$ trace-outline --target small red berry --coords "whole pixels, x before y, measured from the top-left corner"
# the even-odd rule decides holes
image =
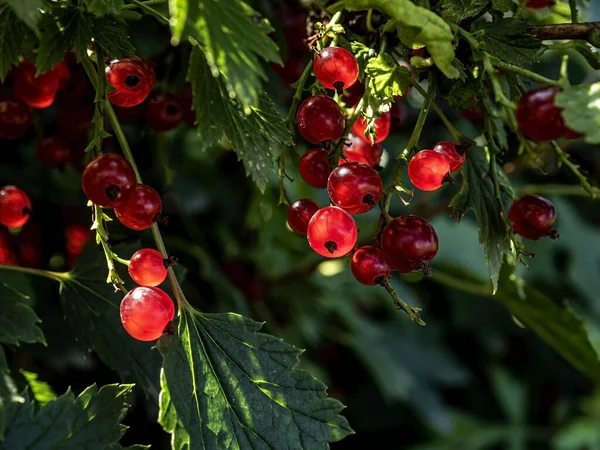
[[[408,166],[408,174],[409,178],[415,187],[424,191],[432,191],[441,187],[444,182],[448,179],[450,171],[450,164],[447,158],[440,153],[430,150],[423,150],[414,155]]]
[[[171,130],[177,127],[183,121],[183,109],[179,98],[172,94],[168,93],[156,93],[151,96],[146,104],[146,119],[149,126],[154,130],[162,132]]]
[[[69,159],[71,151],[70,144],[59,137],[49,137],[44,139],[38,144],[37,155],[39,160],[44,166],[52,168],[65,164]]]
[[[166,279],[168,272],[164,257],[157,250],[145,248],[134,253],[130,260],[128,271],[133,281],[142,286],[158,286]]]
[[[320,148],[313,148],[302,155],[299,161],[299,172],[302,178],[306,183],[315,188],[326,188],[328,179],[332,169],[329,164],[327,159],[329,154],[327,150]]]
[[[156,220],[158,215],[162,209],[162,201],[160,195],[152,188],[146,185],[141,184],[137,184],[129,197],[114,209],[117,219],[125,226],[131,229],[138,231],[144,230],[151,227]]]
[[[329,89],[337,90],[338,94],[342,95],[344,89],[350,87],[356,82],[359,72],[358,64],[353,54],[349,51],[340,47],[327,47],[318,53],[314,60],[314,72],[317,79],[322,85]]]
[[[174,305],[169,295],[160,289],[155,287],[136,287],[129,292],[123,299],[120,306],[120,315],[123,326],[129,335],[138,340],[143,341],[152,341],[161,337],[164,333],[169,323],[173,320],[175,313]]]
[[[144,101],[152,89],[156,80],[154,71],[150,64],[143,60],[131,58],[126,58],[112,63],[106,67],[105,72],[108,84],[116,89],[106,95],[110,101],[116,105],[124,107],[129,107],[137,105]]]
[[[516,119],[519,127],[528,138],[539,141],[548,141],[557,139],[563,135],[566,127],[561,112],[561,108],[557,107],[554,102],[556,94],[562,90],[557,86],[543,86],[532,90],[523,95],[517,104],[516,115]]]
[[[22,227],[29,220],[32,209],[32,205],[29,196],[22,190],[14,186],[5,186],[0,191],[0,224],[1,224],[7,227],[16,228]]]
[[[18,68],[14,69],[14,82],[13,87],[15,94],[31,107],[43,109],[51,106],[54,102],[56,93],[59,87],[60,79],[60,74],[55,71],[51,70],[36,77],[36,67],[29,61],[23,61]]]
[[[443,141],[438,143],[434,146],[433,151],[442,154],[448,160],[450,168],[450,172],[454,172],[462,168],[466,159],[466,154],[463,150],[462,154],[456,150],[456,143],[448,141]]]
[[[90,201],[95,204],[104,208],[113,208],[122,204],[133,192],[136,185],[135,173],[131,165],[124,158],[117,154],[107,153],[99,156],[92,160],[86,167],[82,176],[82,186],[85,194]]]
[[[379,118],[374,121],[375,144],[383,142],[388,137],[391,126],[391,116],[390,112],[382,113]],[[371,142],[369,138],[364,135],[367,128],[367,121],[364,116],[361,116],[355,123],[352,128],[352,132],[361,139],[368,143]]]
[[[68,255],[79,257],[83,252],[85,246],[90,240],[92,236],[92,232],[89,227],[77,224],[68,225],[65,231],[66,245],[66,251]]]
[[[380,199],[382,194],[382,182],[378,173],[371,167],[361,163],[353,162],[349,162],[341,165],[335,168],[329,177],[328,184],[328,193],[332,202],[337,206],[352,214],[359,214],[364,213],[374,208],[377,203]]]
[[[62,89],[67,87],[69,83],[71,74],[70,75],[70,70],[68,66],[64,61],[60,61],[55,67],[56,68],[52,69],[54,73],[58,79],[59,88]]]
[[[526,7],[530,9],[540,9],[548,7],[554,3],[554,1],[552,0],[525,0],[526,2]]]
[[[479,108],[477,104],[477,100],[474,96],[468,99],[471,101],[471,105],[465,110],[460,111],[460,115],[464,118],[473,122],[476,122],[482,120],[484,116],[482,111]]]
[[[312,217],[319,209],[318,204],[309,199],[300,199],[293,203],[289,208],[287,214],[287,222],[292,230],[300,234],[307,234],[308,225]]]
[[[348,162],[359,162],[373,167],[378,165],[381,159],[383,152],[383,147],[379,144],[374,144],[368,143],[351,133],[348,136],[348,140],[347,144],[344,148],[344,152]],[[340,164],[347,162],[340,158],[339,163]]]
[[[356,280],[365,285],[375,285],[381,280],[388,278],[390,275],[390,268],[382,251],[378,248],[371,246],[365,246],[360,248],[353,254],[351,264],[351,271]]]
[[[340,138],[344,130],[345,124],[345,119],[343,111],[337,103],[332,99],[323,95],[317,95],[308,98],[302,103],[298,109],[297,116],[297,123],[299,131],[306,140],[314,144],[319,144],[326,141],[334,141]]]
[[[522,237],[535,240],[548,236],[554,239],[558,237],[558,231],[551,229],[556,220],[556,212],[553,204],[547,199],[543,197],[535,195],[526,195],[513,202],[509,211],[509,219],[513,224],[513,230]]]
[[[329,258],[333,258],[343,256],[350,252],[356,243],[358,231],[356,224],[351,215],[342,209],[337,207],[325,207],[316,212],[311,219],[308,226],[307,235],[309,244],[314,251],[321,255]]]
[[[0,97],[0,138],[13,140],[18,139],[24,135],[32,121],[32,114],[27,104],[16,96],[2,95]]]

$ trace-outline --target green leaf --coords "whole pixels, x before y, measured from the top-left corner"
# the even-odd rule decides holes
[[[567,125],[574,130],[584,134],[585,141],[592,144],[596,144],[600,143],[600,81],[592,84],[573,86],[568,87],[556,95],[555,102],[557,106],[564,108],[562,113]]]
[[[395,96],[403,96],[411,85],[410,79],[412,74],[406,67],[398,65],[391,56],[383,53],[374,58],[370,59],[365,71],[369,78],[369,82],[368,86],[371,95],[383,103],[392,103]]]
[[[3,82],[11,67],[19,64],[19,58],[23,52],[22,50],[25,42],[31,39],[31,33],[27,27],[20,21],[12,10],[6,5],[0,5],[0,81]]]
[[[38,23],[42,15],[41,9],[45,7],[43,0],[6,0],[8,4],[13,10],[19,19],[29,26],[32,30],[36,31]]]
[[[341,0],[333,5],[328,9],[335,10],[344,8],[350,11],[377,9],[385,13],[393,19],[399,37],[405,45],[416,48],[426,46],[436,65],[448,78],[457,78],[459,74],[457,69],[452,64],[455,54],[452,42],[454,38],[449,25],[437,14],[425,8],[417,6],[409,0]]]
[[[488,4],[490,0],[445,0],[442,4],[442,17],[446,18],[446,19],[457,23],[469,18],[478,15]]]
[[[108,17],[103,18],[96,18],[91,21],[92,34],[94,39],[111,59],[119,59],[126,56],[135,56],[135,49],[131,43],[130,37],[116,21]]]
[[[178,45],[179,43],[185,27],[188,13],[188,0],[169,0],[170,25],[172,34],[171,41],[172,45]]]
[[[350,50],[355,57],[358,63],[359,67],[359,75],[363,75],[369,61],[373,58],[377,56],[377,54],[375,50],[358,41],[354,41],[350,43]]]
[[[492,0],[492,5],[493,9],[497,10],[504,13],[507,12],[511,11],[515,11],[516,7],[515,1],[511,0]]]
[[[162,394],[164,402],[171,411],[169,415],[161,413],[162,422],[175,429],[174,441],[189,442],[189,448],[266,449],[283,448],[328,449],[328,442],[338,441],[352,432],[345,418],[338,414],[344,405],[325,395],[325,386],[305,371],[296,369],[300,351],[279,339],[259,332],[262,325],[236,314],[196,314],[184,310],[179,316],[178,336],[164,336],[158,343],[164,358],[166,389]],[[183,437],[176,434],[184,429]],[[175,419],[173,409],[178,413]]]
[[[89,12],[98,16],[103,16],[109,14],[120,15],[123,4],[123,0],[85,0],[84,2]]]
[[[38,375],[34,373],[23,370],[21,370],[21,373],[25,379],[31,391],[33,396],[38,403],[42,406],[53,400],[57,397],[49,384],[45,382],[38,380]]]
[[[99,391],[95,385],[84,390],[77,398],[70,390],[38,409],[33,401],[27,397],[24,403],[11,403],[6,415],[7,427],[1,449],[48,448],[102,450],[121,447],[114,447],[127,428],[120,423],[130,406],[127,401],[133,385],[105,385]]]

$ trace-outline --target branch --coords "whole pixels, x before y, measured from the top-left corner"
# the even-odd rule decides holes
[[[528,32],[540,39],[547,40],[584,40],[596,47],[600,47],[600,22],[589,22],[585,23],[569,23],[561,24],[539,25],[528,28]]]

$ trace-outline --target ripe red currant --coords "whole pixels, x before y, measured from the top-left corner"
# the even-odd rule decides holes
[[[557,86],[543,86],[532,90],[522,96],[517,105],[516,114],[516,119],[519,127],[528,138],[539,141],[548,141],[557,139],[563,135],[567,129],[562,116],[561,108],[557,107],[554,102],[556,94],[562,90]]]
[[[146,120],[149,126],[154,130],[162,132],[171,130],[177,127],[183,119],[183,109],[181,104],[179,98],[172,94],[168,93],[156,93],[151,96],[146,104]]]
[[[398,217],[389,223],[384,229],[381,236],[381,246],[389,264],[392,268],[402,273],[407,273],[415,270],[421,268],[428,272],[429,268],[423,264],[432,260],[438,252],[438,238],[436,232],[429,222],[420,217],[412,215],[407,215]]]
[[[323,188],[327,187],[327,182],[332,169],[331,169],[327,159],[329,154],[327,150],[320,148],[313,148],[302,155],[299,161],[299,172],[302,178],[306,183],[315,188]]]
[[[359,162],[373,167],[378,165],[381,159],[383,152],[383,147],[379,144],[374,144],[368,143],[351,133],[348,136],[348,142],[344,148],[344,152],[348,162]],[[339,165],[347,162],[340,158]]]
[[[319,209],[318,204],[309,199],[300,199],[293,203],[288,210],[287,215],[287,222],[292,230],[300,234],[307,234],[307,230],[309,222],[312,217]]]
[[[129,335],[138,340],[143,341],[152,341],[158,339],[164,334],[167,327],[174,317],[175,313],[174,305],[169,295],[160,289],[155,287],[136,287],[129,292],[123,299],[120,306],[120,315],[123,326]]]
[[[358,231],[356,224],[351,215],[342,209],[337,207],[325,207],[316,212],[311,219],[308,226],[307,235],[309,244],[314,251],[321,255],[329,258],[333,258],[343,256],[350,252],[356,243]]]
[[[432,150],[423,150],[414,155],[408,166],[408,174],[409,178],[415,187],[424,191],[432,191],[440,188],[445,181],[449,180],[450,164],[447,158],[442,154]]]
[[[132,192],[126,200],[114,209],[116,217],[124,226],[137,231],[145,230],[153,225],[162,209],[162,201],[160,195],[152,188],[146,185],[141,184],[137,184]]]
[[[448,141],[443,141],[436,144],[433,149],[436,152],[441,154],[448,160],[450,168],[450,172],[456,171],[462,168],[466,159],[466,152],[459,153],[456,148],[456,143]]]
[[[46,108],[50,106],[54,103],[55,96],[60,84],[60,74],[53,70],[47,72],[36,77],[36,69],[33,63],[29,61],[23,61],[18,68],[14,69],[14,82],[13,87],[15,94],[31,107],[38,108]]]
[[[314,72],[317,79],[325,88],[336,90],[340,96],[343,94],[343,90],[351,86],[356,82],[359,72],[358,64],[353,54],[349,51],[340,47],[327,47],[318,53],[314,60]]]
[[[541,9],[549,6],[554,3],[553,0],[525,0],[526,2],[526,7],[530,9]]]
[[[69,67],[64,61],[60,61],[53,70],[57,78],[58,78],[59,88],[62,89],[67,87],[69,83],[71,75]]]
[[[22,190],[14,186],[9,185],[0,189],[0,224],[1,224],[7,227],[16,228],[22,227],[29,219],[32,209],[32,205],[29,196]]]
[[[307,98],[300,106],[297,113],[297,123],[299,131],[306,140],[314,144],[318,144],[327,141],[334,141],[340,138],[343,132],[345,125],[345,119],[343,111],[337,103],[332,99],[323,95],[318,95]]]
[[[536,240],[548,235],[555,240],[558,236],[558,232],[552,228],[556,220],[556,212],[553,204],[547,199],[543,197],[535,195],[526,195],[513,202],[509,211],[509,219],[513,224],[513,229],[516,233],[525,238]]]
[[[71,151],[70,144],[59,137],[49,137],[44,139],[38,144],[37,153],[38,159],[44,166],[52,168],[65,164],[69,159]]]
[[[460,111],[460,115],[464,118],[473,122],[482,120],[484,116],[482,112],[479,108],[477,104],[477,100],[474,96],[468,99],[471,101],[471,105],[467,109]]]
[[[82,176],[82,186],[85,194],[92,203],[105,208],[113,208],[123,203],[133,192],[136,185],[135,173],[132,167],[124,158],[117,154],[107,153],[99,156],[94,159],[86,166]]]
[[[169,264],[157,250],[146,248],[134,253],[130,260],[128,271],[133,281],[142,286],[158,286],[166,279],[168,271],[167,268]]]
[[[350,162],[340,165],[334,169],[329,177],[328,184],[328,193],[332,202],[337,206],[352,214],[360,214],[368,211],[375,207],[382,194],[382,182],[378,173],[371,167],[361,163],[354,162]]]
[[[0,138],[13,140],[18,139],[24,135],[32,120],[32,114],[27,104],[17,97],[6,95],[0,95]]]
[[[91,228],[78,224],[68,225],[65,231],[66,245],[66,250],[67,254],[76,257],[82,255],[85,245],[88,243],[92,236]]]
[[[375,144],[385,141],[384,140],[388,137],[391,126],[391,116],[390,112],[382,113],[379,118],[374,121]],[[352,128],[352,132],[367,143],[371,142],[369,138],[364,135],[367,127],[367,121],[364,116],[361,116],[355,123]]]
[[[351,264],[351,271],[356,280],[365,285],[373,285],[389,277],[390,273],[390,268],[382,251],[378,248],[371,246],[365,246],[360,248],[353,254]]]
[[[144,101],[152,89],[156,80],[154,71],[150,64],[143,60],[131,58],[128,58],[113,62],[105,69],[106,78],[109,85],[113,86],[115,90],[107,94],[110,101],[118,106],[127,107],[138,105]]]

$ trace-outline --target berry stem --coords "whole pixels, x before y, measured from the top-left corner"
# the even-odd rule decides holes
[[[158,20],[168,24],[170,23],[169,19],[154,9],[149,7],[147,2],[143,2],[136,0],[130,0],[131,3],[137,6],[141,9],[145,11],[148,15],[151,15],[158,19]]]
[[[550,79],[516,65],[504,62],[495,56],[489,55],[489,57],[494,66],[506,72],[511,72],[522,76],[538,83],[546,85],[558,85],[559,81]]]
[[[541,185],[527,185],[515,188],[517,192],[520,196],[528,194],[541,194],[546,195],[577,196],[586,197],[590,196],[590,192],[586,191],[582,186],[578,185],[545,184]],[[600,189],[592,186],[593,198],[600,195]]]
[[[108,270],[107,283],[112,283],[115,288],[119,289],[126,294],[128,293],[123,281],[118,274],[115,267],[114,262],[117,257],[112,250],[108,242],[108,234],[104,226],[104,214],[101,207],[93,205],[93,211],[94,221],[91,229],[96,231],[97,242],[101,244],[103,250],[105,255]]]
[[[412,321],[424,327],[427,324],[420,318],[419,314],[420,308],[411,306],[404,302],[398,295],[395,290],[391,285],[389,278],[385,278],[381,281],[381,285],[385,288],[392,298],[397,308],[402,310],[406,312],[409,316]]]
[[[46,278],[52,280],[57,281],[60,283],[70,280],[70,272],[56,272],[37,269],[27,267],[8,265],[0,265],[0,270],[5,270],[23,273],[24,274],[38,276]]]
[[[565,152],[562,149],[555,141],[551,141],[551,146],[559,159],[559,165],[565,165],[576,177],[580,182],[583,189],[588,192],[591,197],[594,198],[596,197],[598,190],[593,188],[590,184],[585,176],[581,173],[579,169],[579,165],[575,164],[569,159],[569,155]]]

